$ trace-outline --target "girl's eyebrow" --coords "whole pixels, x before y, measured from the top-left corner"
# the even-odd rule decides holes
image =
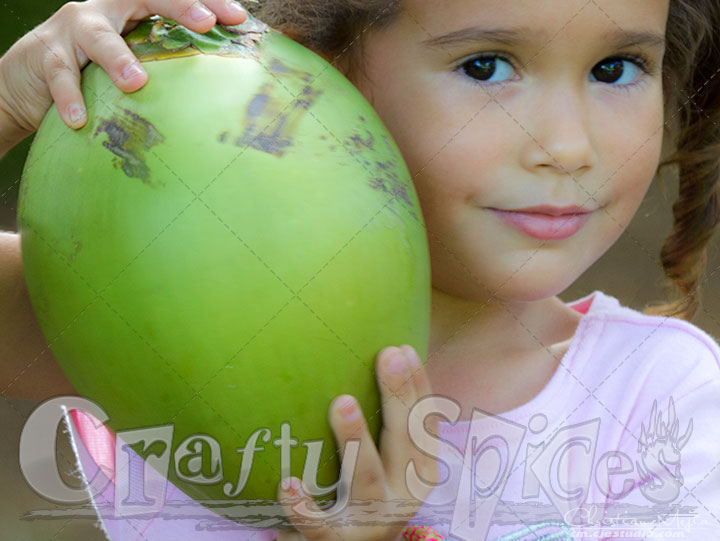
[[[458,46],[482,42],[490,42],[499,43],[509,46],[525,45],[534,41],[548,42],[551,38],[547,34],[526,27],[518,28],[485,28],[474,26],[425,40],[421,44],[434,49],[449,49]],[[619,28],[615,31],[598,36],[598,40],[614,49],[619,49],[632,46],[642,46],[652,48],[665,49],[665,36],[651,31],[624,31]]]

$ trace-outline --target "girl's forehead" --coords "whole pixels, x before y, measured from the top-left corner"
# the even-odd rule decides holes
[[[590,31],[597,35],[627,32],[639,30],[664,32],[669,10],[669,0],[448,0],[402,0],[402,18],[420,33],[436,34],[435,30],[453,30],[476,26],[487,28],[511,30],[518,34],[526,34],[525,38],[551,39],[564,31],[573,29],[585,35]]]

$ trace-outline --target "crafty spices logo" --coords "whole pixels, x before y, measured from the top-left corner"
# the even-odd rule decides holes
[[[419,400],[410,411],[407,433],[418,450],[436,459],[441,473],[437,484],[429,485],[409,462],[405,473],[408,492],[424,504],[413,521],[446,526],[455,538],[471,540],[485,539],[492,527],[532,536],[542,532],[583,538],[594,528],[602,527],[603,536],[632,537],[644,527],[661,526],[665,533],[682,536],[694,515],[692,507],[674,505],[683,485],[682,452],[692,435],[693,419],[680,422],[671,396],[665,417],[654,400],[648,419],[642,422],[639,438],[624,430],[624,435],[638,443],[631,453],[615,449],[600,437],[602,418],[551,426],[547,416],[538,412],[524,425],[474,409],[470,423],[458,423],[460,406],[450,398],[433,395]],[[35,510],[24,518],[96,518],[95,508],[106,521],[153,516],[169,519],[198,518],[198,504],[167,481],[170,468],[181,482],[196,486],[221,484],[226,501],[202,501],[207,519],[198,526],[207,529],[287,526],[285,515],[278,501],[240,500],[256,457],[272,446],[281,448],[279,469],[285,476],[290,470],[290,454],[298,442],[289,423],[283,423],[275,440],[272,427],[257,428],[237,451],[242,457],[239,477],[224,479],[220,442],[208,434],[195,434],[173,446],[173,424],[116,432],[113,446],[103,449],[111,459],[94,462],[103,443],[77,433],[78,414],[101,427],[109,419],[98,403],[78,397],[59,397],[44,402],[28,417],[20,441],[20,466],[27,483],[39,494],[53,503],[86,504],[86,508]],[[349,440],[344,449],[339,480],[329,487],[316,484],[321,452],[311,452],[312,444],[324,442],[303,442],[307,450],[303,478],[304,489],[317,498],[337,494],[322,507],[324,520],[350,509],[350,523],[397,521],[408,501],[396,500],[396,507],[369,513],[378,502],[360,502],[348,499],[359,452],[359,440]],[[58,426],[66,424],[77,459],[81,487],[69,487],[58,471],[55,443]],[[436,435],[426,431],[424,420],[431,414],[448,419]],[[320,519],[302,505],[296,510],[309,521]],[[588,501],[591,494],[601,501]]]

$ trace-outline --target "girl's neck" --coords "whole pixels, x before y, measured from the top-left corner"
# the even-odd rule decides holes
[[[555,296],[532,302],[507,302],[494,299],[484,302],[470,300],[453,296],[432,288],[432,301],[430,345],[428,355],[430,360],[451,356],[472,354],[487,359],[502,359],[512,355],[542,349],[551,350],[567,343],[572,337],[582,316]]]
[[[475,408],[493,414],[508,412],[532,400],[549,382],[570,345],[582,315],[566,305],[555,296],[535,302],[509,303],[492,302],[484,303],[453,297],[433,288],[430,347],[426,367],[433,393],[453,400],[461,407],[460,420],[469,420]]]

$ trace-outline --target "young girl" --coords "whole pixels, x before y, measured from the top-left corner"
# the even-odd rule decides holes
[[[332,404],[330,419],[341,447],[350,439],[359,437],[361,449],[350,498],[357,501],[380,500],[380,513],[348,526],[348,513],[309,521],[298,502],[319,511],[303,490],[278,488],[286,512],[299,533],[280,531],[277,539],[535,539],[632,537],[709,539],[720,530],[720,349],[710,336],[687,322],[698,308],[707,244],[720,216],[718,177],[720,169],[720,8],[715,0],[549,0],[455,0],[446,3],[421,0],[265,0],[251,8],[259,18],[332,61],[371,102],[397,142],[413,176],[427,227],[433,275],[430,351],[425,367],[417,362],[411,347],[385,348],[377,358],[386,430],[378,453],[355,402],[342,396]],[[238,25],[246,16],[220,0],[203,2],[215,15],[193,17],[199,1],[94,0],[69,4],[14,45],[1,61],[0,106],[3,151],[34,131],[54,98],[68,126],[85,125],[78,70],[89,58],[101,65],[125,92],[139,89],[148,80],[118,35],[155,12],[202,32],[216,21]],[[557,297],[614,243],[632,219],[661,163],[677,164],[680,183],[673,231],[662,249],[662,267],[681,293],[678,301],[640,313],[599,291],[568,305]],[[208,532],[196,522],[131,519],[104,522],[112,539],[243,538],[237,530]],[[106,441],[75,414],[77,449],[86,475],[92,478]],[[16,239],[6,236],[2,291],[23,290]],[[393,499],[422,499],[408,524],[392,520]],[[245,532],[247,539],[274,539],[276,531]],[[26,298],[19,298],[5,313],[30,310]],[[9,333],[4,339],[19,351],[28,346]],[[672,156],[662,156],[663,141],[672,148]]]

